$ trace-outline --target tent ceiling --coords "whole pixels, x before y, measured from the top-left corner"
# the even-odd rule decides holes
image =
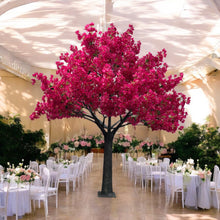
[[[134,36],[136,41],[140,40],[142,44],[141,51],[141,56],[147,52],[155,53],[164,48],[167,50],[168,54],[166,61],[169,66],[169,72],[176,73],[180,71],[190,72],[191,67],[195,70],[199,66],[210,65],[210,58],[213,62],[211,54],[217,54],[220,47],[220,22],[219,1],[213,0],[199,0],[195,1],[189,0],[125,0],[116,0],[112,1],[108,0],[82,0],[78,1],[70,0],[45,0],[41,1],[27,0],[20,1],[16,0],[4,0],[0,2],[0,64],[8,66],[17,59],[17,65],[23,64],[36,68],[56,69],[55,63],[58,59],[60,52],[66,52],[69,48],[70,44],[79,45],[75,35],[76,30],[83,31],[84,26],[93,21],[100,30],[104,30],[107,25],[113,22],[120,32],[125,31],[129,24],[133,24],[135,29]],[[11,59],[7,58],[9,52]],[[33,70],[28,68],[28,72]]]

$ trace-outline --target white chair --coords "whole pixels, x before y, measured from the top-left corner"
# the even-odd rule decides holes
[[[39,175],[41,176],[43,173],[43,169],[47,166],[44,164],[40,164],[39,167]]]
[[[76,185],[76,180],[78,175],[80,162],[78,162],[72,165],[72,171],[70,175],[70,181],[74,182],[73,183],[73,191],[75,191]]]
[[[159,182],[159,192],[161,189],[161,174],[162,174],[161,170],[161,166],[159,165],[153,165],[155,166],[151,166],[151,193],[153,189],[153,182],[157,183],[156,182],[157,179]]]
[[[37,161],[30,161],[29,164],[30,169],[32,169],[36,172],[38,173],[39,172],[39,168],[38,163]]]
[[[63,167],[62,167],[59,179],[59,183],[65,183],[66,191],[66,195],[68,195],[69,191],[70,175],[71,175],[72,165],[74,164],[70,164],[67,168]]]
[[[220,174],[219,167],[216,165],[214,166],[213,181],[210,182],[210,192],[215,194],[217,204],[217,208],[219,211],[219,201],[220,185]]]
[[[165,182],[166,176],[169,165],[166,163],[162,162],[158,165],[161,167],[161,177],[160,175],[161,181],[163,180],[164,184]]]
[[[86,161],[84,157],[80,157],[79,162],[80,163],[79,166],[78,176],[77,174],[78,185],[80,185],[80,181],[81,181],[83,185],[84,181],[84,178],[86,165]]]
[[[49,170],[53,170],[55,162],[54,160],[49,159],[46,161],[46,165]]]
[[[210,186],[213,187],[215,187],[215,185],[218,179],[219,172],[219,168],[216,164],[214,167],[213,176],[213,178],[211,182],[210,181]]]
[[[163,162],[168,164],[169,166],[170,162],[170,158],[165,158],[164,157]]]
[[[87,158],[88,171],[91,172],[92,168],[93,158],[94,153],[92,152],[90,153],[88,153]]]
[[[152,172],[151,165],[148,165],[144,164],[141,166],[142,178],[142,189],[145,184],[145,192],[146,190],[147,185],[148,187],[148,182],[151,181],[151,190],[153,185],[152,178]]]
[[[58,191],[59,187],[60,177],[62,171],[63,165],[62,165],[58,167],[57,172],[55,179],[54,184],[53,186],[49,186],[48,189],[48,197],[55,196],[56,198],[56,208],[58,208]]]
[[[122,168],[124,172],[127,172],[128,168],[128,161],[126,159],[126,153],[121,153],[122,163]]]
[[[8,199],[9,184],[10,183],[6,182],[5,181],[4,186],[0,187],[1,200],[0,207],[0,217],[1,217],[5,220],[7,220],[7,215]]]
[[[142,169],[141,164],[136,162],[135,164],[134,162],[134,183],[136,187],[136,185],[138,180],[140,180],[140,181],[142,185]]]
[[[32,202],[33,200],[33,206],[35,211],[35,201],[42,201],[44,202],[45,216],[46,218],[48,214],[48,189],[50,182],[50,176],[49,169],[45,167],[43,169],[43,176],[46,177],[45,185],[41,186],[34,186],[36,185],[31,186],[30,191],[30,198]]]
[[[128,177],[132,180],[134,176],[134,163],[133,158],[129,156],[128,159]]]
[[[183,174],[175,174],[167,172],[167,178],[166,182],[167,186],[166,199],[167,204],[169,204],[171,201],[171,204],[173,204],[175,195],[176,195],[176,200],[177,202],[178,194],[179,193],[181,193],[182,197],[182,206],[184,209],[184,191],[183,178]]]

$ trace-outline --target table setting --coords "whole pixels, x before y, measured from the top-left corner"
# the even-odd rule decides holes
[[[190,208],[199,209],[197,208],[206,209],[210,209],[211,205],[211,199],[209,187],[212,173],[211,172],[207,167],[206,164],[204,169],[199,168],[199,162],[197,159],[197,166],[195,170],[194,167],[194,163],[193,159],[188,159],[186,163],[181,162],[183,161],[178,161],[175,163],[171,163],[168,169],[168,173],[176,174],[175,175],[177,178],[178,174],[182,174],[184,191],[185,193],[184,197],[185,199],[185,206],[189,208]],[[177,180],[175,181],[181,181],[176,178]]]
[[[0,202],[2,202],[4,197],[6,193],[8,193],[8,197],[7,216],[11,216],[15,215],[20,217],[26,214],[31,212],[30,197],[30,184],[34,182],[36,180],[40,178],[38,174],[33,170],[29,168],[26,166],[23,167],[23,163],[18,163],[20,164],[16,167],[12,164],[11,166],[8,162],[8,166],[7,171],[1,174],[0,189],[1,189],[0,198]],[[7,187],[8,184],[8,189]]]

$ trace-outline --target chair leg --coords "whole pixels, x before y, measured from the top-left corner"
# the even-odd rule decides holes
[[[216,195],[217,205],[218,212],[219,210],[219,199],[217,191],[215,191]]]
[[[45,215],[46,218],[48,214],[48,202],[47,197],[44,201]]]
[[[56,208],[58,208],[58,192],[56,192]]]
[[[182,208],[184,208],[184,191],[182,191]]]
[[[151,193],[153,189],[153,178],[151,178]]]

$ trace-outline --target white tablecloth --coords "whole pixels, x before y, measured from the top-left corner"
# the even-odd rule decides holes
[[[18,205],[18,216],[22,216],[26,214],[31,212],[30,201],[29,189],[27,188],[21,188],[17,189],[17,187],[15,187],[9,189],[8,199],[8,203],[7,214],[8,216],[12,216],[16,214],[16,205]],[[16,193],[18,193],[18,196],[19,197],[16,197]],[[0,193],[0,201],[2,196]],[[16,191],[18,190],[18,192]],[[18,203],[17,201],[18,199]]]
[[[206,209],[210,209],[211,205],[210,189],[209,188],[210,181],[210,177],[207,177],[204,182],[198,175],[194,175],[184,176],[183,174],[183,181],[185,189],[185,206],[189,208],[195,208],[195,209],[199,208]]]
[[[205,181],[202,181],[200,177],[197,175],[192,175],[188,176],[185,176],[184,179],[184,184],[186,188],[185,199],[185,206],[191,208],[195,208],[197,209],[198,207],[204,209],[209,209],[210,207],[210,193],[209,186],[210,178],[207,177]]]

